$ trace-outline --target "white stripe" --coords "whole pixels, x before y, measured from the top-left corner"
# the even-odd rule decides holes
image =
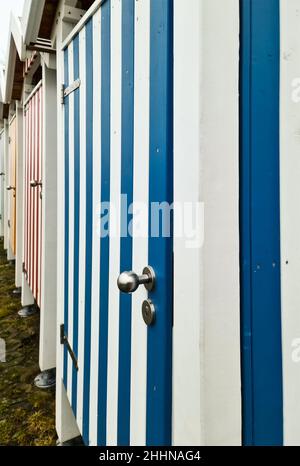
[[[134,206],[133,255],[133,270],[141,274],[144,267],[148,265],[148,217],[149,163],[149,133],[150,59],[150,0],[143,0],[143,2],[137,2],[135,9],[135,71],[134,86],[135,90],[134,119],[134,188],[133,192]],[[147,328],[143,320],[141,312],[142,303],[147,297],[147,292],[144,287],[140,287],[132,296],[132,324],[131,369],[131,402],[130,425],[130,445],[146,445],[146,386],[147,364]]]
[[[201,382],[203,375],[203,361],[201,353],[203,344],[202,336],[203,310],[203,295],[202,250],[187,249],[184,238],[174,237],[174,310],[173,351],[173,402],[172,425],[172,445],[199,445],[205,442],[203,414],[205,408]],[[202,200],[203,168],[201,149],[201,83],[201,65],[202,15],[203,5],[197,0],[190,0],[189,11],[181,1],[176,0],[174,4],[174,70],[174,199],[175,203],[174,216],[174,224],[180,224],[181,216],[181,207],[186,201],[196,202]],[[188,153],[188,163],[184,160]]]
[[[241,441],[240,332],[239,292],[238,171],[238,116],[239,2],[232,1],[226,2],[226,12],[220,7],[220,0],[189,0],[188,6],[181,0],[174,0],[174,223],[175,227],[174,244],[174,307],[173,350],[172,445],[238,445]],[[197,228],[199,247],[192,247],[192,238],[179,234],[185,203],[192,203],[194,219],[195,206],[202,201]],[[215,72],[216,68],[226,70],[221,81]],[[222,54],[214,53],[222,48]],[[205,216],[203,220],[203,205]]]
[[[99,10],[95,15],[93,21],[93,54],[94,58],[93,69],[93,79],[94,83],[93,96],[94,107],[93,112],[93,177],[93,242],[92,273],[92,294],[91,317],[91,360],[90,401],[90,444],[96,446],[97,442],[98,408],[98,369],[99,347],[99,319],[100,263],[100,238],[98,226],[99,222],[101,172],[101,125],[100,121],[101,103],[101,90],[99,85],[101,78],[101,11]]]
[[[77,420],[79,428],[82,434],[83,408],[84,364],[84,337],[85,315],[85,263],[86,209],[86,91],[86,56],[85,49],[86,39],[85,28],[80,32],[79,39],[80,73],[81,84],[80,89],[80,223],[79,246],[79,309],[78,320],[80,324],[78,334],[78,363],[79,367],[78,376],[77,399]]]
[[[108,337],[108,364],[107,387],[107,445],[117,445],[118,385],[119,319],[119,294],[117,286],[117,278],[119,273],[120,255],[120,203],[121,181],[121,87],[122,78],[121,41],[121,24],[122,10],[121,3],[117,0],[111,0],[111,50],[113,51],[111,59],[111,183],[110,187],[111,209],[111,226],[115,231],[111,232],[110,244],[109,283],[109,302]]]
[[[74,93],[69,94],[69,277],[68,290],[69,296],[68,301],[69,305],[68,310],[68,341],[73,349],[73,319],[74,305],[73,301],[74,279]],[[68,351],[68,360],[67,391],[68,396],[71,404],[72,398],[72,380],[73,362]],[[68,71],[69,83],[74,81],[73,74],[73,41],[69,47],[69,67]]]

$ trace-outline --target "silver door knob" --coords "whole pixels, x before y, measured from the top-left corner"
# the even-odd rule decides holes
[[[147,290],[150,291],[154,289],[155,283],[155,271],[149,266],[144,268],[142,275],[139,275],[132,271],[126,271],[120,274],[118,278],[117,283],[119,290],[124,293],[132,293],[136,291],[140,285],[144,285]]]
[[[7,188],[7,191],[15,190],[17,189],[13,186],[7,186],[6,190]]]

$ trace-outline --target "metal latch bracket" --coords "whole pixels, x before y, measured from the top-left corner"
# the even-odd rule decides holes
[[[65,330],[64,325],[63,323],[60,327],[60,341],[62,345],[65,345],[74,364],[76,370],[78,371],[78,362],[75,354],[71,347],[67,337],[65,334]]]
[[[63,84],[62,87],[62,103],[64,103],[64,99],[80,87],[81,83],[81,81],[80,79],[76,79],[72,84],[67,87],[66,88]]]

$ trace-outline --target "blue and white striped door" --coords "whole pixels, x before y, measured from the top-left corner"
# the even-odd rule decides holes
[[[65,135],[64,308],[64,331],[78,364],[78,370],[65,344],[64,349],[63,379],[67,394],[85,443],[91,445],[162,445],[171,443],[171,394],[172,309],[172,235],[149,233],[154,231],[150,207],[165,203],[171,204],[173,196],[172,99],[172,0],[105,0],[94,5],[65,44],[64,52],[65,76],[65,89],[80,79],[80,85],[65,97],[64,114]],[[142,286],[132,295],[120,294],[117,285],[118,274],[130,269],[140,273],[146,265],[153,266],[157,279],[155,290],[148,293]],[[156,320],[152,326],[146,327],[142,317],[142,302],[148,298],[152,300],[156,309]]]

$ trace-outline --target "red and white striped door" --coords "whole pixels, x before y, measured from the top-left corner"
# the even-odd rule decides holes
[[[27,279],[28,284],[37,303],[40,307],[41,289],[41,267],[42,221],[42,131],[43,119],[42,84],[40,82],[33,91],[25,105],[25,218],[24,259],[24,269]]]

